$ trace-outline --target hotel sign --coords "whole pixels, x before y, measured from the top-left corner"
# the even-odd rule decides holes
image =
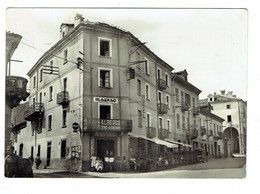
[[[118,103],[118,99],[116,98],[101,97],[94,97],[94,102],[98,102],[113,103]]]

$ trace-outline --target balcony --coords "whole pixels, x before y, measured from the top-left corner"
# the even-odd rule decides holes
[[[156,137],[156,128],[152,127],[148,127],[146,128],[147,130],[147,136],[148,138],[152,138]]]
[[[213,137],[214,140],[218,140],[221,139],[219,135],[220,134],[214,134]]]
[[[159,127],[158,134],[158,135],[160,139],[169,138],[169,130],[168,129],[160,128]]]
[[[193,111],[193,115],[199,115],[200,111],[200,109],[199,108],[195,108],[194,106]]]
[[[209,132],[209,136],[213,136],[213,130],[210,130]]]
[[[194,128],[195,129],[191,129],[189,134],[189,130],[186,134],[187,139],[191,138],[191,140],[196,139],[198,136],[198,130]]]
[[[37,120],[40,118],[42,118],[44,114],[43,115],[44,111],[44,104],[42,103],[36,103],[34,104],[28,107],[30,108],[28,109],[24,112],[24,119],[28,121],[32,121]]]
[[[223,137],[223,133],[222,132],[218,132],[218,136],[220,137],[221,140]]]
[[[17,76],[7,76],[6,79],[6,101],[9,107],[13,108],[17,106],[21,100],[24,100],[24,102],[29,95],[29,94],[26,90],[26,86],[28,81],[25,78]]]
[[[57,96],[57,104],[65,105],[68,104],[69,100],[69,93],[66,91],[62,91],[58,93]]]
[[[161,79],[158,79],[158,89],[161,90],[166,90],[167,89],[167,85],[165,80]]]
[[[201,126],[201,136],[206,135],[206,128],[203,126]]]
[[[84,123],[84,127],[83,132],[132,132],[132,120],[120,119],[98,119],[88,118],[86,123]]]
[[[158,112],[161,114],[167,114],[168,112],[168,105],[163,103],[158,103]]]
[[[183,102],[181,104],[181,110],[184,111],[188,111],[188,104]]]

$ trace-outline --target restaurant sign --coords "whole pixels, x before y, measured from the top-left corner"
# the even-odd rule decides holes
[[[118,103],[118,99],[116,98],[101,97],[94,97],[94,102],[99,102],[114,103]]]

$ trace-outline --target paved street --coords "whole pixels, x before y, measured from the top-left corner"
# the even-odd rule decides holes
[[[192,165],[189,165],[167,170],[154,172],[140,173],[108,173],[86,172],[80,172],[82,173],[74,172],[68,172],[60,170],[50,169],[34,170],[34,177],[39,178],[69,178],[67,177],[74,178],[244,178],[246,174],[246,167],[245,169],[246,158],[228,158],[226,159],[216,159],[210,160],[206,163],[200,163]]]

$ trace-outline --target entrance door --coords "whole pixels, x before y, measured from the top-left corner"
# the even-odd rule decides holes
[[[50,166],[51,154],[51,142],[48,142],[47,145],[47,164],[45,165]]]
[[[100,105],[100,119],[111,119],[111,106],[109,105]]]
[[[115,141],[113,140],[105,140],[101,139],[103,140],[97,140],[97,157],[101,158],[100,159],[104,160],[104,158],[108,153],[110,157],[115,157]]]

